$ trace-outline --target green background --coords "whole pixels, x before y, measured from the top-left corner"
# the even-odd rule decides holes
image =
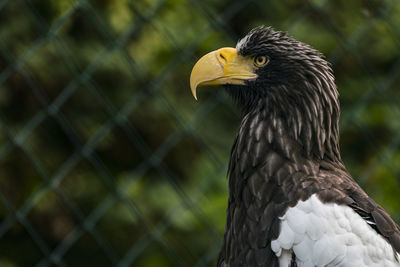
[[[233,0],[99,0],[87,1],[69,0],[0,0],[0,266],[214,266],[224,231],[227,186],[226,171],[230,149],[239,124],[239,112],[220,88],[198,90],[199,102],[194,101],[189,89],[190,71],[197,59],[207,52],[226,46],[232,46],[253,27],[264,24],[282,30],[322,51],[333,67],[340,95],[342,109],[341,124],[341,146],[342,156],[350,172],[367,192],[400,223],[400,0],[344,0],[334,1],[312,0]]]

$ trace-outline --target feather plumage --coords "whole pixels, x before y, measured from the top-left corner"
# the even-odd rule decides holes
[[[365,266],[400,266],[397,256],[400,251],[400,229],[383,209],[371,199],[354,181],[345,168],[339,153],[339,101],[332,70],[321,54],[311,47],[292,38],[285,33],[273,30],[267,26],[254,29],[236,44],[237,54],[245,58],[266,56],[270,59],[267,65],[256,69],[257,79],[247,80],[244,84],[226,85],[226,90],[242,109],[243,115],[241,124],[231,152],[228,174],[229,180],[229,193],[226,228],[223,245],[217,266]]]

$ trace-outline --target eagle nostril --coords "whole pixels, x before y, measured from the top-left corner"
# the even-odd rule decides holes
[[[218,53],[218,55],[221,60],[222,61],[224,62],[222,63],[227,63],[227,59],[226,58],[222,53]]]

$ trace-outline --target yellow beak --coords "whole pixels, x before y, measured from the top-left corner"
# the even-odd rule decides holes
[[[226,84],[231,84],[244,85],[246,80],[252,80],[257,78],[257,74],[254,73],[255,69],[252,58],[239,56],[235,48],[226,47],[209,53],[203,56],[195,65],[192,70],[190,78],[190,83],[191,91],[195,99],[197,100],[196,88],[202,86],[210,86]]]

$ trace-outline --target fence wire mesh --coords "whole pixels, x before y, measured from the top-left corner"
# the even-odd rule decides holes
[[[238,112],[221,90],[203,90],[197,103],[192,99],[189,89],[189,74],[194,63],[202,54],[223,46],[234,46],[237,40],[255,26],[263,24],[285,31],[323,52],[334,69],[342,105],[341,134],[342,155],[350,171],[363,188],[399,222],[400,218],[400,15],[400,2],[395,0],[368,1],[286,0],[282,1],[236,0],[201,1],[197,0],[104,0],[98,1],[76,0],[0,0],[0,266],[214,266],[223,235],[227,192],[226,170],[229,152],[239,121]]]

